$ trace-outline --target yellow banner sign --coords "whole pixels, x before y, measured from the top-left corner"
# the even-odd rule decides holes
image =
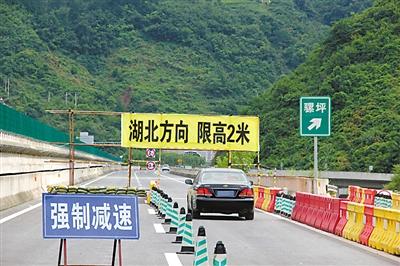
[[[199,150],[259,151],[259,118],[246,116],[211,116],[199,115],[177,114],[154,114],[126,113],[121,115],[121,144],[123,147],[142,148],[149,148]]]

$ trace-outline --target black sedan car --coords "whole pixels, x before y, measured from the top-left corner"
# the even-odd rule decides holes
[[[254,198],[252,184],[242,170],[234,169],[210,168],[208,169],[202,169],[194,179],[185,179],[186,184],[192,185],[189,189],[187,195],[187,204],[188,212],[192,213],[193,218],[199,218],[201,213],[220,213],[227,214],[238,213],[240,217],[244,217],[248,220],[254,220]]]

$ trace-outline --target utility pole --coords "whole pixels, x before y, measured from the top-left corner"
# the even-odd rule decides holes
[[[75,95],[74,99],[75,97],[74,101],[75,109],[77,106],[77,96],[76,91],[74,97]]]
[[[68,92],[66,92],[65,95],[65,105],[69,104],[68,103]]]

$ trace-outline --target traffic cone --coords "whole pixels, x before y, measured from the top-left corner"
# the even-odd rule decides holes
[[[181,251],[176,253],[179,254],[194,254],[194,249],[193,236],[192,217],[190,213],[189,213],[187,214],[186,215],[186,219],[184,228],[183,233],[182,240]]]
[[[222,241],[218,241],[215,247],[213,261],[213,266],[226,266],[227,264],[227,260],[226,249]]]
[[[201,225],[198,230],[196,246],[194,262],[193,265],[196,266],[208,266],[209,264],[208,259],[208,255],[207,244],[205,228]]]
[[[164,194],[162,190],[160,190],[159,194],[158,192],[157,207],[158,210],[157,215],[160,216],[161,216],[162,203]]]
[[[166,213],[164,222],[161,224],[167,224],[167,225],[171,223],[171,219],[172,205],[172,199],[170,196],[167,200],[165,213]]]
[[[176,201],[173,206],[173,208],[171,212],[171,225],[167,234],[175,234],[177,233],[177,229],[179,224],[179,217],[178,208],[178,204]]]
[[[180,210],[179,217],[178,227],[177,234],[175,241],[171,242],[174,243],[181,244],[182,242],[183,231],[184,229],[186,217],[185,210],[186,209],[182,207]]]
[[[161,199],[160,209],[160,213],[159,217],[160,219],[164,219],[166,214],[165,211],[166,213],[166,205],[168,197],[168,195],[164,193]]]

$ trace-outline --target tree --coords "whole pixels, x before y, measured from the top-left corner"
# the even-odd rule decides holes
[[[396,191],[400,191],[400,165],[395,165],[393,169],[393,172],[394,176],[392,178],[391,182],[385,186],[385,188],[391,190]]]

